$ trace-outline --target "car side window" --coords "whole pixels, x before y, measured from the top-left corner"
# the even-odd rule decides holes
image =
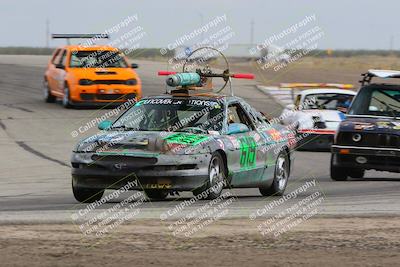
[[[53,64],[57,64],[59,62],[61,53],[59,52],[62,50],[58,49],[57,49],[53,55],[51,62]]]
[[[63,66],[66,66],[66,50],[63,50],[62,55],[59,62],[57,62]]]
[[[233,103],[228,106],[228,125],[232,123],[241,123],[246,125],[250,128],[248,129],[254,130],[254,125],[249,117],[243,108],[239,103]]]

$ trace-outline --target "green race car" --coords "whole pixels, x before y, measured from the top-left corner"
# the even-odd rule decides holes
[[[202,194],[211,199],[218,197],[224,188],[242,188],[258,187],[262,195],[281,195],[285,190],[293,163],[293,158],[290,152],[295,145],[294,137],[281,125],[270,124],[262,115],[239,97],[231,96],[186,96],[164,95],[145,98],[138,102],[113,122],[104,120],[99,126],[100,133],[80,141],[74,149],[71,160],[72,166],[72,187],[75,198],[81,202],[92,202],[101,198],[105,189],[118,189],[129,181],[134,182],[134,186],[129,189],[144,190],[148,197],[154,199],[163,199],[170,193],[182,191],[191,191],[195,194]]]

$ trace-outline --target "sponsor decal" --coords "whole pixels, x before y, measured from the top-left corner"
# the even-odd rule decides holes
[[[280,141],[282,139],[281,135],[279,131],[275,129],[271,129],[267,131],[268,133],[271,137],[273,141]]]
[[[217,131],[209,130],[208,133],[212,135],[219,135],[221,134]]]
[[[237,149],[240,147],[240,143],[237,139],[236,137],[231,136],[227,136],[227,137],[231,142],[234,148]]]
[[[150,189],[169,189],[173,186],[172,185],[168,183],[169,184],[165,183],[161,183],[157,184],[143,184],[143,188]]]
[[[375,127],[376,126],[370,123],[363,123],[359,122],[355,124],[354,127],[355,130],[373,130]]]
[[[378,122],[376,122],[376,124],[378,127],[379,128],[391,128],[390,126],[390,122],[382,121]]]
[[[392,122],[393,126],[394,124],[393,129],[398,130],[400,130],[400,123],[398,122]]]
[[[198,144],[208,139],[209,139],[209,137],[204,135],[186,134],[182,133],[175,133],[163,139],[167,141],[167,143],[172,143],[186,145],[191,145],[193,146]]]
[[[244,136],[244,137],[239,138],[240,146],[240,166],[242,170],[245,169],[250,169],[255,167],[256,165],[256,155],[257,145],[253,137],[248,136]]]

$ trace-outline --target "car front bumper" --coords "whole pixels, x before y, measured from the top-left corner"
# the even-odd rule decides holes
[[[344,146],[336,145],[332,145],[333,160],[332,164],[336,166],[352,168],[358,168],[368,170],[374,169],[379,171],[400,172],[400,149],[390,148],[366,147]]]
[[[141,99],[141,85],[136,85],[132,86],[117,84],[112,84],[110,85],[90,85],[88,86],[76,85],[70,88],[71,101],[77,105],[82,104],[116,102],[122,103],[130,99]]]
[[[323,134],[315,132],[303,132],[299,131],[297,137],[298,142],[297,146],[297,150],[302,150],[323,151],[329,151],[333,142],[334,138],[334,132],[332,133],[323,133]]]
[[[131,188],[135,190],[152,189],[161,189],[181,191],[193,190],[205,184],[208,180],[208,166],[211,155],[207,154],[189,155],[146,154],[126,155],[101,155],[90,153],[73,153],[71,160],[72,168],[71,174],[74,180],[74,184],[79,187],[106,189],[117,189],[123,186],[128,182],[138,181],[137,187]]]

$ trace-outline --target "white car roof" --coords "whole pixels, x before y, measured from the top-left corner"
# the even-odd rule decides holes
[[[323,94],[332,93],[343,94],[356,95],[356,92],[355,92],[351,90],[342,89],[330,88],[321,88],[319,89],[312,89],[302,90],[302,91],[298,93],[303,96],[313,94]]]

